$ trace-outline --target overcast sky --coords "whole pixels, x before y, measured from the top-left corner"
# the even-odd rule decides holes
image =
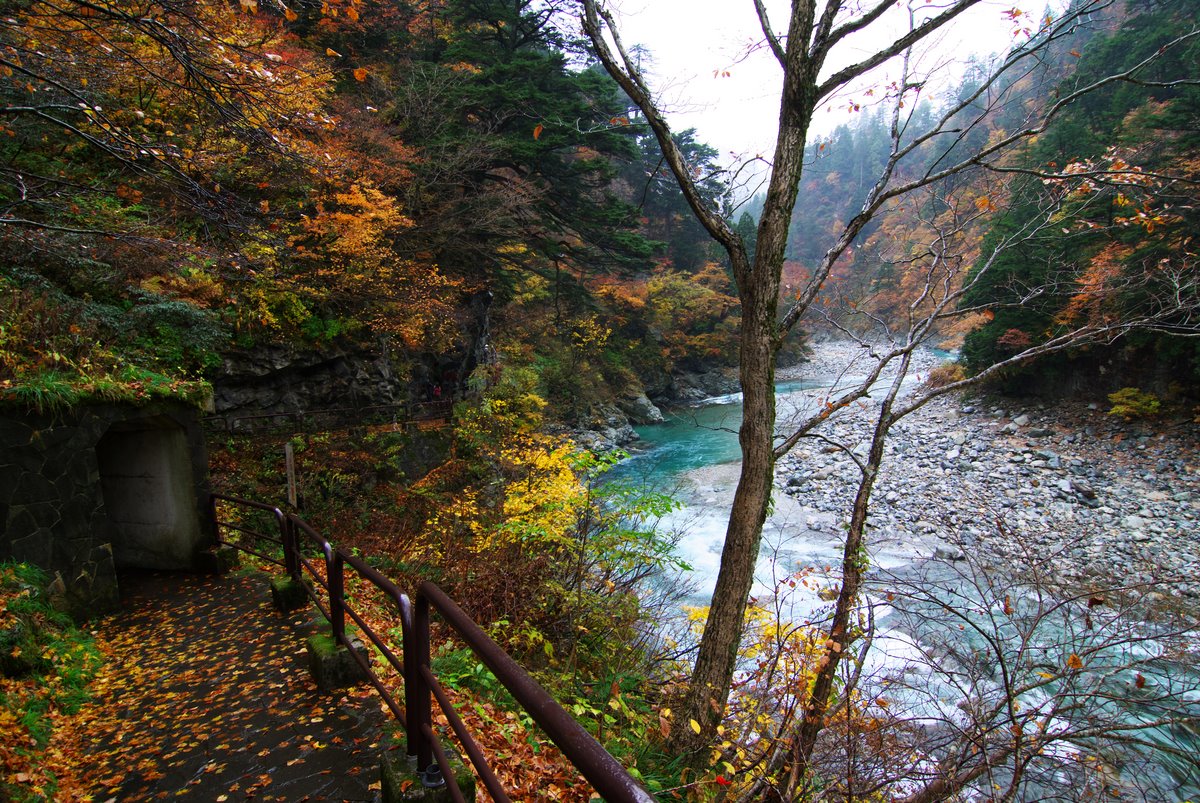
[[[697,128],[700,139],[718,149],[727,165],[732,155],[753,156],[758,152],[770,157],[775,135],[781,74],[775,59],[764,50],[751,51],[762,39],[751,0],[611,0],[626,46],[643,45],[654,55],[650,67],[653,85],[668,109],[673,129]],[[1017,40],[1012,21],[1003,13],[1014,8],[1014,3],[989,0],[968,12],[924,55],[924,65],[947,77],[946,84],[953,84],[970,54],[986,55],[1005,51]],[[842,50],[841,64],[875,51],[902,31],[907,16],[899,15],[886,23],[882,20],[857,41],[846,41],[851,50]],[[820,110],[813,124],[815,131],[822,134],[852,119],[847,96]],[[766,0],[777,30],[785,29],[789,3],[779,0]],[[939,2],[918,1],[921,9],[935,9]],[[1045,13],[1040,1],[1035,14]],[[1020,8],[1031,10],[1026,2]]]

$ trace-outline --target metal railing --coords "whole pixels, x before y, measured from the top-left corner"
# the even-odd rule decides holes
[[[493,641],[438,585],[423,580],[412,600],[392,581],[358,557],[338,549],[296,515],[259,502],[215,494],[210,497],[220,542],[283,566],[292,579],[300,583],[331,626],[335,639],[347,648],[406,735],[408,755],[414,758],[423,784],[434,788],[446,784],[453,800],[464,801],[455,777],[432,722],[432,703],[435,699],[485,788],[497,803],[511,801],[432,670],[430,662],[430,615],[435,610],[458,635],[605,800],[621,803],[648,803],[655,799],[500,646]],[[401,620],[402,641],[399,658],[389,640],[375,631],[346,599],[345,578],[347,568],[380,591],[395,605]],[[404,680],[403,706],[345,634],[347,616]],[[269,515],[278,526],[278,534],[266,533],[219,517],[221,503]],[[280,546],[282,559],[223,536],[225,530]],[[312,559],[305,555],[304,544],[316,548]]]

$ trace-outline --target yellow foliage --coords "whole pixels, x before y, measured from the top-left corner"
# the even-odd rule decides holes
[[[745,632],[738,658],[739,676],[709,761],[713,774],[707,782],[726,787],[731,799],[750,790],[762,777],[761,768],[770,763],[764,760],[792,736],[812,690],[817,670],[833,655],[850,648],[846,642],[828,639],[822,628],[809,622],[794,622],[783,618],[774,604],[769,607],[752,603],[747,607]],[[868,713],[872,704],[886,709],[887,701],[866,701],[855,695],[828,726],[835,729],[852,728],[864,731],[875,727],[877,720]],[[788,588],[813,592],[821,586],[806,570],[779,583],[776,593],[786,595]],[[702,629],[708,608],[691,608],[686,612],[694,630]],[[768,785],[783,781],[766,777]]]
[[[599,350],[603,349],[612,333],[612,329],[601,322],[595,314],[577,319],[572,332],[572,341],[575,349],[586,354],[594,350]]]
[[[552,446],[540,437],[521,445],[502,450],[500,457],[506,473],[519,478],[507,485],[502,506],[503,521],[488,538],[478,545],[478,550],[523,544],[542,550],[553,548],[570,539],[579,516],[587,500],[586,490],[572,468],[570,460],[575,448],[569,441]]]
[[[322,241],[326,252],[344,260],[343,266],[358,272],[381,269],[385,256],[389,253],[383,238],[397,229],[411,227],[413,222],[402,214],[395,199],[364,183],[355,183],[346,191],[332,193],[333,204],[328,205],[323,201],[318,202],[316,216],[305,218],[302,228],[305,238],[316,238]]]

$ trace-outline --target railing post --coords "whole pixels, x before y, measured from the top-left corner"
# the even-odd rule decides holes
[[[402,601],[401,606],[402,632],[402,642],[401,646],[404,678],[405,712],[406,753],[411,759],[416,760],[420,738],[419,718],[416,703],[419,672],[415,645],[416,641],[415,606],[409,605],[406,611]]]
[[[330,622],[334,639],[343,643],[345,636],[344,569],[344,560],[342,554],[329,548],[327,543],[327,577],[330,600]]]
[[[423,776],[433,763],[432,748],[425,728],[432,729],[431,708],[432,693],[422,672],[422,667],[428,667],[430,661],[429,616],[429,601],[419,592],[415,601],[411,645],[405,644],[406,670],[410,671],[411,679],[406,678],[405,688],[408,725],[408,748],[410,756],[415,756],[417,771]],[[410,645],[413,659],[409,665]]]
[[[299,550],[299,539],[296,525],[290,515],[285,515],[280,518],[280,530],[284,553],[285,569],[291,579],[297,582],[301,581],[301,570]]]

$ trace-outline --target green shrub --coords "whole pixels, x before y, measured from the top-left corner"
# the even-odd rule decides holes
[[[1160,411],[1161,403],[1158,397],[1151,393],[1147,393],[1133,387],[1126,387],[1108,395],[1108,400],[1114,405],[1108,415],[1120,415],[1127,421],[1157,415]]]
[[[101,656],[89,636],[51,606],[45,590],[49,579],[41,570],[24,563],[0,563],[0,740],[0,765],[7,771],[0,775],[0,799],[21,802],[57,799],[58,778],[48,745],[63,716],[74,715],[91,696],[89,684],[101,665]]]
[[[4,395],[20,404],[33,409],[39,413],[58,413],[82,399],[82,394],[70,375],[58,370],[36,372],[22,378],[22,382],[5,389]]]

